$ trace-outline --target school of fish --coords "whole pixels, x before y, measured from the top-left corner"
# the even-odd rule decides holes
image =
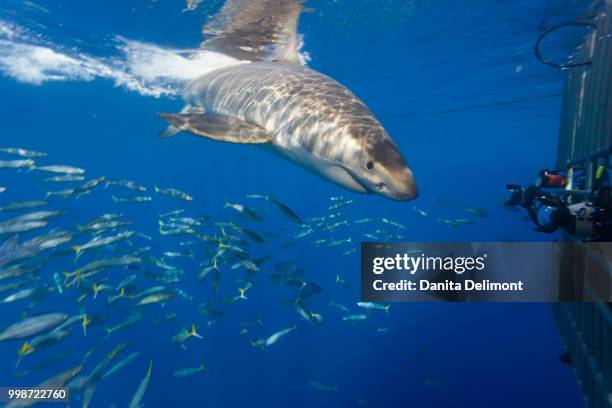
[[[277,198],[267,194],[248,194],[239,202],[219,201],[218,213],[205,215],[183,208],[198,198],[173,187],[142,184],[128,180],[110,180],[103,176],[89,177],[85,168],[47,163],[47,154],[22,148],[0,148],[0,185],[0,308],[18,304],[20,311],[18,315],[3,313],[0,318],[0,341],[15,344],[13,377],[28,378],[43,369],[54,368],[58,373],[40,384],[66,387],[87,407],[95,397],[95,391],[101,382],[130,364],[142,364],[143,379],[133,384],[134,395],[130,401],[117,401],[118,405],[143,406],[151,375],[171,375],[177,378],[203,376],[216,369],[201,361],[177,367],[173,373],[154,373],[153,356],[144,355],[137,346],[123,340],[122,334],[145,324],[173,326],[175,334],[166,340],[174,354],[209,341],[203,330],[214,330],[215,322],[232,313],[243,314],[245,309],[236,306],[259,296],[258,286],[270,285],[293,295],[277,307],[295,311],[293,324],[269,327],[256,309],[250,307],[234,330],[254,350],[266,350],[303,330],[314,330],[324,323],[358,325],[361,321],[374,319],[383,324],[391,306],[367,302],[341,304],[330,299],[316,310],[311,306],[313,297],[326,297],[326,289],[333,287],[340,290],[358,286],[358,276],[349,276],[347,271],[327,271],[328,277],[315,280],[296,260],[295,249],[308,245],[314,248],[326,248],[341,257],[356,257],[360,241],[407,240],[408,226],[386,217],[359,218],[351,216],[352,198],[330,197],[326,214],[306,217]],[[486,210],[461,204],[459,208],[468,218],[438,218],[437,222],[456,229],[488,216]],[[136,207],[147,206],[163,209],[145,226],[126,215]],[[32,186],[26,199],[7,202],[12,186]],[[339,388],[312,380],[308,383],[315,391],[336,392]],[[180,317],[187,304],[200,318],[188,321]],[[107,212],[91,214],[87,199],[104,203],[93,208],[108,208]],[[48,310],[58,297],[71,307],[60,310]],[[78,354],[78,365],[71,367],[62,366],[68,355]],[[427,211],[413,205],[412,210],[417,217],[430,218]],[[393,333],[393,328],[378,326],[377,333]]]

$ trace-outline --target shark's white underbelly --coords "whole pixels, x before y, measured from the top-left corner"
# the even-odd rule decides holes
[[[325,179],[336,183],[356,192],[364,193],[368,193],[364,186],[357,182],[344,168],[333,162],[323,159],[299,147],[274,145],[269,146],[265,146],[264,149],[271,153],[289,161],[310,172]]]

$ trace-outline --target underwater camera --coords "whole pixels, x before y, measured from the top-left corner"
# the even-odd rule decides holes
[[[602,206],[593,202],[585,201],[579,203],[557,207],[541,207],[539,215],[540,229],[547,229],[554,228],[553,231],[559,228],[563,228],[567,234],[583,240],[609,240],[612,235],[612,207],[608,206]],[[546,214],[550,214],[549,218]]]
[[[556,171],[546,170],[542,170],[539,174],[534,180],[534,184],[536,187],[549,188],[561,188],[565,186],[566,182],[566,178],[562,175],[561,175]]]
[[[558,191],[547,191],[539,186],[546,185],[558,186],[565,183],[565,177],[558,174],[552,174],[546,170],[539,175],[554,176],[552,180],[548,178],[535,178],[541,185],[531,185],[525,188],[514,184],[508,184],[506,187],[510,194],[504,204],[513,207],[519,206],[526,209],[530,218],[536,225],[535,231],[546,233],[553,233],[559,230],[574,238],[586,241],[609,240],[612,236],[612,191],[608,187],[599,189],[588,196],[578,199],[566,190]]]

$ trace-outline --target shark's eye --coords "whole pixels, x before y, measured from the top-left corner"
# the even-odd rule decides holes
[[[366,165],[367,169],[371,170],[374,166],[374,163],[372,161],[368,161]]]

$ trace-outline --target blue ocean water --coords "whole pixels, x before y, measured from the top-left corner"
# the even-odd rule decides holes
[[[183,272],[176,286],[191,296],[141,308],[147,315],[143,322],[112,334],[101,349],[87,361],[83,370],[88,373],[117,343],[129,342],[125,352],[141,351],[137,360],[100,383],[90,406],[127,406],[152,359],[152,378],[144,398],[147,407],[186,406],[192,407],[289,406],[453,407],[580,406],[582,402],[571,370],[558,360],[563,350],[548,304],[392,304],[389,313],[374,313],[367,321],[350,324],[330,301],[359,312],[359,255],[338,256],[382,229],[411,241],[542,241],[557,238],[536,233],[522,215],[500,207],[506,183],[527,184],[540,169],[554,165],[564,73],[539,64],[532,53],[534,41],[546,26],[581,15],[583,3],[568,0],[490,1],[312,0],[307,5],[315,11],[302,15],[300,28],[310,67],[339,80],[363,100],[384,125],[413,168],[422,195],[413,204],[429,214],[421,217],[409,203],[347,192],[253,146],[217,143],[183,133],[167,140],[155,137],[166,125],[154,113],[180,111],[182,104],[169,80],[144,76],[117,48],[121,38],[170,49],[194,49],[201,40],[201,25],[222,3],[205,1],[195,12],[185,13],[181,2],[159,0],[90,2],[68,1],[0,2],[4,53],[0,51],[0,145],[22,147],[49,153],[41,163],[85,167],[88,177],[133,180],[148,187],[173,187],[189,193],[195,200],[186,202],[158,195],[149,203],[114,203],[110,195],[134,196],[126,190],[100,187],[79,199],[50,198],[50,207],[68,212],[51,225],[66,230],[108,212],[121,212],[134,229],[153,238],[134,237],[132,250],[150,244],[152,254],[181,250],[179,242],[188,238],[159,235],[158,214],[182,208],[194,217],[209,216],[216,221],[233,220],[260,233],[276,233],[267,245],[250,244],[253,257],[271,256],[254,278],[228,266],[222,272],[221,292],[214,293],[211,281],[198,282],[196,276],[211,254],[197,246],[194,259],[172,260]],[[81,291],[71,287],[62,294],[53,293],[33,312],[100,313],[108,321],[87,329],[86,337],[77,323],[69,340],[23,359],[17,369],[27,369],[57,351],[72,350],[65,360],[20,379],[13,376],[19,342],[0,342],[0,386],[32,386],[81,362],[85,353],[106,335],[104,328],[114,326],[136,309],[132,301],[106,306],[106,294],[76,302]],[[407,226],[396,231],[388,225],[350,226],[295,239],[299,229],[272,205],[244,198],[248,194],[271,194],[305,219],[329,215],[330,197],[341,196],[354,202],[342,210],[344,219],[386,217]],[[323,292],[309,300],[308,307],[323,316],[322,325],[309,324],[284,302],[295,297],[295,288],[274,285],[268,277],[278,262],[291,262],[305,270],[304,279],[322,286]],[[61,189],[44,182],[39,172],[2,170],[0,204],[45,197],[44,192]],[[225,315],[211,318],[197,311],[197,304],[238,294],[239,279],[254,279],[246,301],[219,306]],[[297,329],[263,351],[240,335],[241,323],[261,317],[263,324],[246,327],[252,340],[297,324]],[[580,41],[581,32],[572,32],[544,44],[549,55],[565,59]],[[466,218],[460,204],[482,207],[490,216],[454,230],[436,220],[440,218]],[[51,258],[39,274],[39,284],[51,283],[53,273],[77,269],[72,256]],[[261,209],[267,220],[261,223],[244,221],[222,206],[226,200]],[[26,302],[1,305],[0,328],[19,320]],[[190,339],[182,349],[171,337],[195,322],[204,339]],[[172,375],[177,369],[203,364],[206,371],[183,379]],[[311,242],[324,237],[353,240],[339,247],[316,246]],[[103,275],[115,284],[126,274],[143,272],[114,268]],[[79,265],[109,254],[103,251],[84,254]],[[312,381],[335,387],[337,391],[320,391],[308,384]],[[139,275],[139,286],[144,289],[159,283]],[[22,44],[41,46],[37,59]],[[349,284],[347,288],[335,283],[338,274]],[[69,406],[82,405],[76,392]],[[164,321],[168,313],[176,313],[176,322]],[[103,76],[104,66],[115,71]],[[40,231],[22,235],[34,238]]]

